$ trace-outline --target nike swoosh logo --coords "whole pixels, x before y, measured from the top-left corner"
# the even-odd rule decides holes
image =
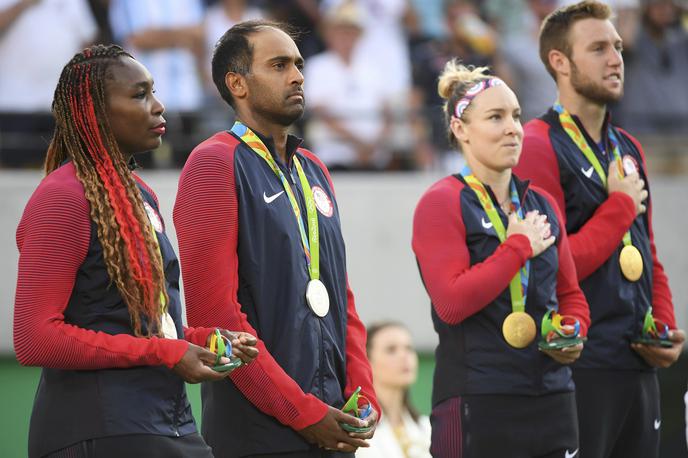
[[[481,222],[482,226],[486,229],[489,229],[493,227],[493,226],[492,222],[488,222],[483,218],[481,218]]]
[[[263,198],[266,204],[267,202],[268,204],[272,202],[285,192],[284,190],[280,192],[278,192],[278,193],[268,197],[265,193],[264,191],[263,196]]]
[[[655,419],[654,422],[654,429],[658,431],[661,425],[661,420]]]
[[[578,453],[579,449],[577,449],[572,452],[569,452],[567,449],[565,452],[565,458],[571,458],[575,457]]]
[[[594,168],[593,166],[590,166],[589,170],[588,168],[587,170],[582,167],[581,168],[582,173],[588,178],[591,178]]]

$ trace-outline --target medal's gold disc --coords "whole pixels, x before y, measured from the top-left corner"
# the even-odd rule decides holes
[[[502,329],[505,340],[510,345],[515,348],[524,348],[530,344],[535,339],[536,333],[536,326],[535,322],[531,316],[524,312],[513,312],[507,316],[503,323]]]
[[[621,252],[619,259],[620,267],[623,274],[626,279],[633,282],[638,280],[641,276],[643,271],[643,259],[638,249],[632,245],[625,245]]]

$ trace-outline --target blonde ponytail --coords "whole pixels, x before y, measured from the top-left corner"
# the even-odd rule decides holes
[[[487,74],[489,67],[477,67],[470,65],[466,66],[460,63],[456,58],[446,63],[443,70],[438,79],[438,95],[446,101],[443,106],[448,140],[451,146],[459,147],[450,127],[450,123],[457,103],[476,82],[492,78]]]

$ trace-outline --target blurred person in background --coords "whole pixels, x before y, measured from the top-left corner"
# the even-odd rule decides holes
[[[214,4],[206,9],[204,17],[205,53],[205,59],[208,70],[206,77],[207,84],[212,85],[212,78],[210,74],[210,61],[216,44],[225,32],[236,24],[244,21],[261,19],[265,16],[263,11],[254,5],[255,2],[250,0],[219,0]],[[213,94],[217,95],[213,85],[212,90]]]
[[[39,165],[44,156],[46,142],[54,125],[50,111],[54,85],[65,63],[79,50],[93,42],[98,32],[96,23],[86,0],[0,0],[0,90],[0,165],[5,166]]]
[[[216,328],[184,328],[179,290],[179,262],[167,236],[155,193],[133,172],[135,155],[158,146],[165,131],[164,107],[154,94],[154,82],[148,70],[116,45],[95,45],[77,54],[65,65],[55,90],[53,112],[57,125],[45,159],[46,175],[27,204],[17,230],[19,258],[14,317],[14,347],[20,364],[43,367],[34,402],[29,435],[29,456],[100,458],[138,456],[167,458],[212,457],[212,453],[197,432],[183,382],[220,381],[230,373],[216,371],[209,366],[231,362],[206,349]],[[232,334],[221,331],[231,341],[233,354],[247,363],[257,356],[256,339],[247,333]]]
[[[620,100],[624,91],[623,41],[611,21],[612,11],[606,4],[595,1],[584,1],[557,10],[547,17],[541,30],[539,49],[542,61],[557,84],[558,100],[546,113],[526,124],[523,153],[515,172],[549,192],[562,212],[571,243],[571,250],[581,287],[590,305],[592,320],[585,352],[573,367],[580,432],[580,456],[595,458],[623,457],[651,458],[658,457],[662,419],[657,368],[669,368],[680,356],[685,338],[684,332],[677,328],[671,291],[655,245],[652,217],[653,204],[649,190],[645,154],[641,145],[633,136],[613,124],[608,104]]]
[[[415,19],[415,23],[410,24],[412,33],[411,40],[418,39],[434,39],[443,37],[446,33],[444,25],[444,15],[443,6],[444,0],[410,0],[410,3],[413,8]]]
[[[304,78],[309,82],[303,86],[309,109],[306,134],[313,149],[331,171],[381,169],[389,165],[390,155],[385,142],[389,132],[390,120],[385,86],[387,71],[372,72],[367,55],[363,56],[360,41],[363,32],[364,12],[355,1],[347,1],[333,7],[324,13],[321,31],[328,50],[309,59],[305,65]]]
[[[343,4],[354,3],[362,13],[362,33],[357,46],[357,59],[370,69],[385,69],[380,72],[368,71],[369,77],[373,76],[384,79],[379,91],[389,110],[390,130],[385,142],[388,157],[386,169],[406,169],[415,167],[414,151],[415,147],[414,131],[409,128],[410,94],[412,85],[409,46],[409,27],[416,22],[414,10],[409,0],[322,0],[322,11],[329,11]]]
[[[528,12],[527,0],[485,0],[480,2],[481,8],[490,24],[497,30],[503,39],[512,35],[519,34],[530,29],[533,18]]]
[[[524,22],[524,29],[502,38],[499,43],[499,52],[495,62],[495,73],[501,77],[518,94],[522,110],[522,122],[526,122],[544,113],[556,99],[556,85],[541,63],[538,51],[538,39],[541,22],[558,6],[558,0],[527,0],[526,7],[521,14],[533,16]]]
[[[680,21],[680,10],[677,1],[667,0],[641,0],[636,19],[638,25],[623,36],[625,69],[626,77],[624,95],[617,107],[618,121],[622,126],[638,135],[649,134],[685,134],[688,123],[688,87],[686,83],[688,72],[688,32]]]
[[[154,163],[168,166],[172,163],[181,166],[197,141],[200,125],[197,112],[203,107],[203,75],[207,67],[205,59],[205,42],[203,25],[204,7],[202,0],[110,0],[110,23],[114,39],[125,47],[155,75],[158,95],[166,101],[168,123],[175,136],[175,141],[166,144],[167,148],[172,148],[171,157],[163,157],[163,151],[170,155],[168,150],[158,151]]]
[[[412,245],[424,284],[431,299],[433,324],[439,336],[433,382],[432,439],[431,452],[434,457],[573,457],[578,451],[578,425],[573,382],[569,365],[580,356],[589,322],[588,306],[579,287],[562,218],[552,197],[511,173],[519,158],[523,134],[517,97],[503,81],[485,73],[486,68],[471,68],[450,60],[439,79],[438,91],[445,100],[446,127],[453,144],[461,147],[467,164],[459,174],[445,177],[430,187],[419,201],[414,216]],[[558,317],[569,322],[571,339],[555,347],[543,347],[548,341],[537,339],[539,329]]]
[[[383,416],[377,427],[375,436],[370,440],[370,447],[358,449],[356,458],[430,458],[430,445],[431,429],[428,417],[420,415],[411,403],[409,389],[416,380],[418,369],[418,358],[408,329],[399,322],[380,322],[367,327],[367,353],[371,366],[375,391],[382,410]]]
[[[409,0],[322,0],[322,11],[330,11],[340,5],[353,2],[363,13],[361,17],[363,31],[360,41],[361,55],[368,60],[370,68],[385,68],[385,88],[388,93],[397,97],[406,95],[411,86],[410,58],[405,27],[405,20],[408,14],[414,14]]]
[[[263,0],[270,17],[279,22],[288,24],[300,33],[294,37],[302,55],[306,59],[325,50],[325,45],[318,32],[321,24],[322,15],[321,11],[322,5],[326,0]]]
[[[497,33],[481,19],[479,10],[472,0],[444,0],[443,4],[445,33],[445,37],[419,43],[412,47],[413,90],[412,109],[414,115],[414,126],[418,133],[417,161],[422,168],[436,168],[454,170],[461,167],[461,158],[455,154],[447,139],[444,115],[441,108],[444,102],[437,92],[437,80],[447,61],[456,58],[467,65],[492,66],[497,43]]]

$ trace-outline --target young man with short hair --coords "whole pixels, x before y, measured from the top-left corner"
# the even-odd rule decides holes
[[[583,355],[573,366],[580,427],[580,455],[586,458],[623,457],[653,458],[658,456],[661,418],[656,367],[667,367],[679,358],[685,336],[677,329],[667,278],[657,258],[652,229],[652,208],[642,147],[635,138],[612,124],[606,105],[619,99],[623,93],[624,66],[622,56],[622,41],[610,19],[610,7],[595,1],[584,1],[557,10],[545,19],[540,34],[540,53],[542,61],[557,83],[559,99],[546,114],[526,124],[523,152],[516,173],[548,191],[556,200],[564,216],[581,287],[590,305],[592,323]],[[660,341],[649,339],[646,322],[658,325],[666,347],[656,346]]]

